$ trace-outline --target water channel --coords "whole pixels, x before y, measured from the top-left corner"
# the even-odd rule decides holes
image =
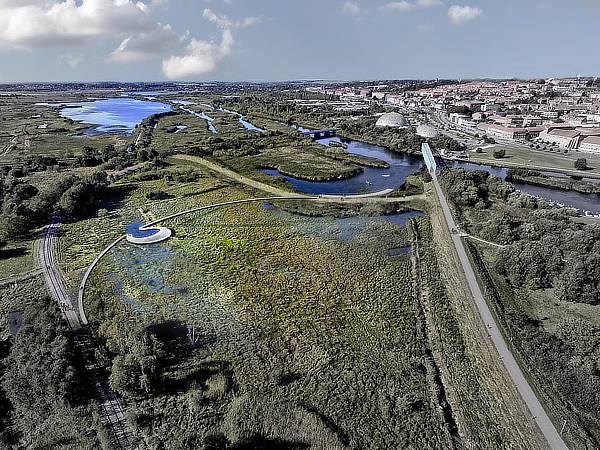
[[[404,154],[391,151],[383,147],[351,140],[342,140],[337,137],[316,139],[319,144],[328,145],[331,140],[342,142],[348,146],[348,152],[376,158],[385,161],[391,165],[388,169],[364,167],[362,173],[351,178],[326,182],[311,182],[284,175],[273,169],[264,169],[263,172],[273,176],[280,176],[286,179],[297,191],[310,194],[357,194],[363,187],[375,192],[381,190],[400,187],[409,175],[419,170],[423,163],[422,156]],[[592,194],[585,194],[572,191],[559,190],[519,183],[513,183],[516,189],[531,195],[580,210],[600,213],[600,196]],[[508,169],[460,161],[444,161],[447,166],[465,168],[469,170],[484,170],[505,180]],[[294,127],[301,131],[309,131],[302,127]]]
[[[390,164],[389,168],[377,168],[363,167],[363,172],[351,178],[326,182],[314,182],[302,180],[280,174],[277,170],[267,169],[263,171],[273,176],[283,176],[297,191],[312,194],[356,194],[364,187],[372,191],[378,191],[402,185],[408,176],[419,170],[424,160],[419,156],[394,152],[380,146],[350,140],[343,140],[348,146],[348,152],[380,159]],[[129,135],[142,120],[151,115],[171,110],[170,105],[154,101],[144,101],[122,97],[84,102],[50,106],[64,106],[60,111],[61,116],[80,122],[96,126],[83,132],[86,136],[98,134],[121,132]],[[592,194],[584,194],[573,191],[565,191],[518,183],[513,183],[517,189],[540,198],[584,211],[600,213],[600,196]],[[460,161],[445,162],[451,167],[460,167],[472,170],[484,170],[505,180],[508,169]],[[200,105],[236,115],[239,121],[246,129],[261,132],[266,131],[246,120],[242,114],[234,111],[205,104]],[[203,112],[198,113],[186,108],[187,112],[197,115],[207,121],[209,130],[214,133],[219,133],[212,123],[214,119]],[[330,140],[342,142],[341,138],[334,137],[315,140],[319,144],[328,145]],[[175,100],[183,106],[194,104],[194,102]],[[300,131],[308,131],[304,127],[295,127]],[[565,176],[551,173],[555,176]]]

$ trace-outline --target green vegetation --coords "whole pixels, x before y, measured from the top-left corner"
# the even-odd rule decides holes
[[[575,169],[583,171],[588,169],[587,163],[587,159],[585,158],[579,158],[575,161],[574,165]]]
[[[103,172],[98,172],[82,178],[72,175],[64,175],[56,178],[51,182],[44,183],[44,187],[40,190],[33,185],[14,176],[10,176],[0,179],[0,239],[12,238],[25,236],[31,231],[33,227],[47,222],[53,214],[60,213],[71,215],[88,211],[97,204],[107,185],[107,175]]]
[[[0,445],[10,448],[57,448],[61,449],[90,448],[109,448],[105,433],[100,425],[95,402],[91,401],[81,365],[74,351],[73,337],[62,320],[56,306],[48,299],[41,277],[20,284],[16,290],[11,286],[0,289],[0,316],[2,324],[0,331]],[[12,337],[8,327],[10,317],[12,330],[17,335]]]
[[[506,181],[524,183],[564,190],[571,190],[587,194],[600,194],[600,184],[586,181],[577,180],[572,178],[548,176],[538,171],[534,171],[521,169],[509,169],[507,172]]]
[[[584,224],[572,220],[572,214],[563,209],[550,207],[543,201],[531,198],[517,192],[507,192],[502,182],[484,173],[453,170],[444,172],[442,179],[450,198],[460,213],[461,225],[468,232],[486,239],[507,244],[503,250],[483,249],[469,243],[472,256],[478,267],[488,298],[504,326],[505,333],[509,336],[543,398],[556,417],[568,419],[569,429],[565,437],[576,447],[597,446],[600,439],[600,430],[597,394],[600,390],[600,377],[598,373],[599,325],[597,320],[600,295],[600,227],[596,224]],[[463,190],[469,191],[469,195],[462,195]]]
[[[426,345],[415,327],[409,256],[385,256],[385,249],[407,246],[407,230],[377,218],[358,217],[350,219],[312,218],[268,209],[259,204],[228,208],[177,219],[167,225],[175,229],[175,238],[156,248],[121,247],[101,266],[90,287],[86,308],[99,342],[106,342],[102,359],[111,365],[111,385],[129,400],[129,419],[137,435],[149,446],[255,445],[262,443],[339,448],[356,446],[447,448],[447,443],[436,408],[429,395],[431,382],[422,365]],[[156,170],[156,176],[133,184],[125,179],[116,184],[127,193],[122,206],[106,210],[111,223],[126,222],[140,210],[147,217],[158,217],[195,205],[243,197],[244,193],[205,175],[189,183],[168,182],[166,174],[190,169],[174,166]],[[85,221],[66,225],[60,258],[79,268],[83,248],[101,248],[112,236],[95,239],[93,230],[106,226],[103,219],[90,218]],[[147,192],[166,191],[172,198],[156,202],[146,201]],[[78,233],[79,228],[90,230],[89,236]]]
[[[521,168],[533,170],[562,172],[568,175],[597,178],[600,178],[600,159],[590,156],[586,159],[591,167],[584,171],[574,169],[575,161],[579,158],[578,153],[571,153],[565,154],[561,152],[542,151],[522,147],[501,145],[496,146],[484,148],[484,152],[480,153],[474,152],[470,153],[470,158],[472,162],[494,165],[511,168]],[[501,149],[505,150],[505,156],[501,159],[494,159],[493,152],[497,149]]]
[[[496,159],[500,159],[505,157],[506,153],[505,149],[503,148],[495,148],[493,152],[493,157]]]

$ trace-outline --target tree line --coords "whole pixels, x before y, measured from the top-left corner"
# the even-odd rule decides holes
[[[469,171],[465,169],[443,170],[441,179],[451,200],[469,214],[481,218],[470,225],[473,233],[483,238],[507,245],[496,256],[495,269],[514,286],[535,289],[555,288],[558,298],[565,301],[593,304],[600,304],[600,225],[579,223],[572,220],[575,213],[571,210],[551,206],[546,202],[515,190],[513,186],[484,171]],[[500,199],[506,206],[496,208]]]

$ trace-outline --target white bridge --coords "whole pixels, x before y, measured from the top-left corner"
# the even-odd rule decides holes
[[[421,151],[427,167],[430,173],[435,173],[437,170],[437,164],[433,155],[430,147],[428,143],[423,143],[422,146]]]

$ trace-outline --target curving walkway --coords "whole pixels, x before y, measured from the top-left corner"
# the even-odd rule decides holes
[[[199,207],[170,215],[156,220],[145,225],[141,228],[151,227],[159,223],[200,211],[211,209],[224,206],[233,205],[256,202],[264,202],[278,200],[318,200],[320,197],[311,197],[296,195],[295,196],[279,197],[269,197],[248,199],[231,201]],[[127,239],[127,234],[119,237],[100,253],[94,260],[85,273],[79,288],[78,299],[78,305],[80,320],[83,325],[88,325],[88,321],[85,313],[84,302],[84,298],[86,285],[89,278],[96,265],[108,252],[122,241]]]

